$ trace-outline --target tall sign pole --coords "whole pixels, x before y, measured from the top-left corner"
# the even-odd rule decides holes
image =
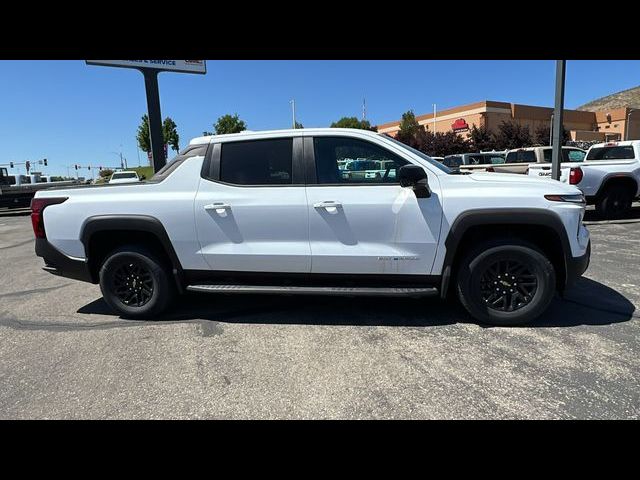
[[[566,60],[558,60],[556,64],[555,107],[553,117],[552,167],[552,178],[556,180],[560,180],[560,172],[561,154],[563,134],[563,116],[564,98],[565,82]]]
[[[86,60],[87,65],[95,65],[137,69],[144,75],[149,121],[150,139],[154,172],[160,170],[166,163],[163,138],[158,81],[158,73],[164,71],[187,73],[206,74],[206,60]]]
[[[154,172],[158,172],[166,163],[164,152],[160,103],[158,83],[158,71],[147,69],[141,69],[144,76],[147,102],[150,135],[150,139]]]

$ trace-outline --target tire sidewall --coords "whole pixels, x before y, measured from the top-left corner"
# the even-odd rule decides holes
[[[461,269],[459,282],[460,293],[465,296],[465,306],[475,318],[484,323],[507,326],[521,325],[530,322],[544,312],[555,295],[556,285],[555,272],[552,265],[545,256],[536,250],[526,246],[516,245],[501,245],[489,248],[478,253]],[[531,273],[535,275],[538,284],[533,298],[528,304],[513,312],[504,312],[489,308],[482,298],[481,289],[481,278],[487,268],[498,260],[513,260],[526,264]]]
[[[607,219],[617,219],[622,218],[627,214],[631,207],[633,200],[633,193],[628,189],[623,186],[612,186],[607,189],[603,195],[598,205],[598,210],[601,215],[602,216]],[[618,211],[613,210],[616,197],[623,203],[622,209]]]
[[[109,306],[123,317],[134,318],[150,318],[162,311],[166,306],[167,301],[170,296],[170,286],[167,274],[161,263],[151,254],[141,249],[131,249],[123,248],[112,253],[103,264],[99,273],[100,286],[104,299]],[[112,290],[113,276],[120,265],[133,261],[144,265],[150,272],[153,283],[153,291],[151,299],[144,305],[140,307],[135,307],[124,304]]]

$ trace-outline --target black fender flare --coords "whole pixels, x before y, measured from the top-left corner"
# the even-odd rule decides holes
[[[446,250],[442,271],[441,287],[440,292],[442,298],[446,298],[456,254],[462,238],[469,229],[476,226],[499,225],[534,225],[552,228],[557,234],[561,242],[565,281],[566,285],[566,275],[569,258],[572,257],[571,248],[565,227],[559,216],[550,210],[521,208],[513,209],[479,209],[466,211],[459,215],[451,226],[447,237],[444,243]]]
[[[112,214],[110,215],[99,215],[90,217],[84,221],[81,231],[80,238],[85,250],[86,262],[90,261],[89,254],[90,256],[89,247],[92,236],[98,232],[118,230],[125,230],[151,233],[159,240],[167,255],[171,263],[172,273],[175,279],[178,289],[182,294],[184,283],[183,284],[184,274],[183,269],[164,226],[161,221],[152,216],[144,215]]]
[[[634,199],[638,197],[638,190],[640,186],[637,181],[635,177],[629,174],[623,173],[612,173],[605,176],[602,181],[595,195],[593,195],[593,198],[599,198],[611,184],[613,182],[621,180],[630,182],[635,184]]]

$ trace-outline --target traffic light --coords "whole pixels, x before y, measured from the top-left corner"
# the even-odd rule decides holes
[[[47,166],[47,159],[45,158],[44,160],[43,158],[44,166]]]
[[[78,165],[76,164],[74,166],[76,171],[77,169],[78,171]]]
[[[26,169],[27,173],[29,172],[30,168],[30,161],[26,161],[25,164]]]
[[[99,166],[99,171],[102,171],[102,166]]]
[[[10,162],[10,168],[13,169],[14,167],[14,163],[12,162]]]

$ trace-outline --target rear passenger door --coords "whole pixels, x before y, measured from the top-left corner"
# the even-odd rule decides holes
[[[307,205],[301,160],[301,136],[239,140],[213,144],[209,160],[205,165],[195,201],[195,222],[202,253],[211,270],[220,271],[309,273],[311,266]]]

